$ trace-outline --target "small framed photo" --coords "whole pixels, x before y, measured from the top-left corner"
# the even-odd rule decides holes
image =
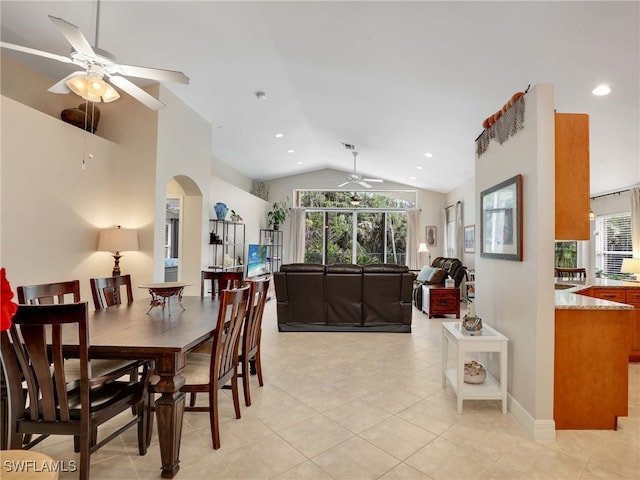
[[[437,227],[435,226],[426,226],[426,241],[427,247],[435,247],[437,244]]]
[[[469,225],[464,227],[464,253],[475,253],[475,225]]]

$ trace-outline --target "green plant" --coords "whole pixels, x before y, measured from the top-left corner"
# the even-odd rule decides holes
[[[232,209],[230,212],[230,216],[233,221],[241,221],[243,220],[241,216],[236,212]]]
[[[277,226],[282,224],[286,219],[289,214],[288,202],[289,200],[288,196],[283,199],[277,202],[273,202],[272,208],[267,214],[268,222],[276,228]]]

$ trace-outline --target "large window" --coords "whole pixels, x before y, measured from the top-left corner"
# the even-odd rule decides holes
[[[620,275],[621,266],[623,258],[632,258],[631,217],[630,212],[624,212],[615,214],[601,215],[597,216],[596,221],[596,268],[604,274],[608,276],[616,276]]]
[[[406,209],[415,207],[415,192],[363,192],[327,191],[298,191],[296,195],[296,203],[306,209],[305,248],[305,262],[329,264],[340,263],[352,263],[360,265],[383,263],[406,264],[407,219]]]
[[[555,241],[555,257],[554,266],[561,268],[577,268],[578,264],[577,258],[578,256],[578,241]]]

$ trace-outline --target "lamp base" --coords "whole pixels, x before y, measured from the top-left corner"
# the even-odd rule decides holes
[[[122,275],[121,274],[121,269],[120,271],[119,261],[121,257],[121,255],[117,252],[113,255],[114,261],[114,266],[112,271],[112,275],[113,277]]]

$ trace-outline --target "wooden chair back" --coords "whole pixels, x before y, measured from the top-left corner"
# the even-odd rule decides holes
[[[211,354],[191,354],[187,356],[187,364],[183,373],[187,383],[181,388],[181,392],[190,393],[192,397],[199,392],[207,392],[209,396],[209,406],[192,406],[195,402],[185,407],[185,411],[192,411],[209,412],[212,437],[213,448],[217,450],[220,446],[218,411],[218,391],[230,382],[232,391],[236,418],[240,418],[240,412],[237,379],[239,343],[243,322],[250,305],[249,293],[250,287],[246,286],[233,290],[225,289],[220,291],[220,303],[212,347]],[[190,383],[190,379],[195,377],[202,378],[202,369],[208,372],[208,383]]]
[[[128,304],[133,303],[133,297],[131,281],[131,276],[127,274],[113,277],[95,278],[90,278],[90,284],[94,305],[96,310],[100,310],[112,306],[121,304],[123,299],[122,290],[124,287]]]
[[[68,281],[17,287],[18,303],[23,304],[31,304],[35,305],[75,303],[80,302],[80,284],[79,280]]]
[[[201,297],[204,297],[204,280],[211,280],[211,298],[214,298],[216,294],[216,282],[217,284],[217,291],[218,293],[225,289],[232,289],[241,287],[244,282],[244,272],[240,271],[220,271],[212,272],[203,270],[201,274]]]
[[[270,282],[269,278],[258,280],[250,280],[246,282],[250,285],[250,304],[243,327],[243,333],[241,343],[241,350],[239,356],[240,371],[239,375],[243,380],[243,390],[246,406],[251,406],[250,393],[250,384],[249,379],[251,363],[251,371],[255,371],[258,376],[259,385],[263,386],[260,349],[262,320]]]
[[[89,352],[88,309],[87,302],[69,304],[19,305],[9,330],[0,332],[0,354],[5,374],[9,401],[8,438],[8,448],[14,449],[21,448],[29,449],[50,435],[72,435],[79,439],[80,457],[80,479],[89,479],[89,455],[127,428],[139,423],[139,445],[141,454],[146,453],[146,441],[142,421],[145,410],[142,403],[145,399],[144,383],[115,382],[117,378],[123,375],[123,371],[113,372],[110,378],[92,378],[91,362]],[[95,431],[98,425],[132,407],[136,408],[136,418],[100,442],[96,441]],[[63,349],[63,339],[65,344],[77,340],[80,378],[68,379],[65,372],[66,355]],[[42,434],[23,446],[24,437],[33,434]],[[93,397],[100,400],[96,405],[92,404]]]

